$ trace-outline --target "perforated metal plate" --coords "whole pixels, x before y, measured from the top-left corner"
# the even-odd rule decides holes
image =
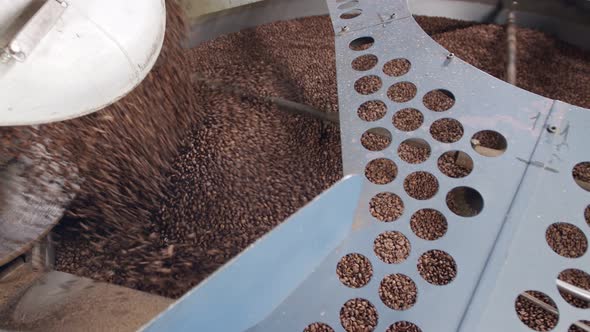
[[[454,57],[424,33],[411,16],[404,0],[345,1],[328,0],[336,37],[337,72],[344,170],[345,174],[364,174],[366,166],[375,159],[386,158],[397,164],[397,175],[391,183],[378,185],[365,180],[355,213],[341,220],[350,233],[335,249],[325,255],[319,266],[287,292],[280,292],[284,297],[271,313],[259,320],[253,318],[240,324],[205,325],[212,331],[302,331],[316,321],[326,324],[336,331],[345,331],[339,313],[348,300],[363,299],[371,303],[378,316],[375,326],[365,326],[367,331],[384,331],[397,322],[406,321],[416,324],[423,331],[528,331],[528,327],[519,321],[514,308],[514,301],[521,292],[528,290],[542,291],[555,299],[562,314],[559,327],[564,330],[575,321],[583,318],[584,312],[565,303],[557,293],[555,281],[559,272],[568,267],[583,269],[588,254],[574,260],[560,257],[547,246],[544,235],[548,226],[554,222],[567,220],[589,234],[583,218],[584,209],[590,202],[590,193],[578,188],[571,175],[573,164],[590,159],[583,142],[589,138],[580,128],[590,125],[590,113],[516,88],[484,73]],[[370,261],[372,272],[370,280],[361,288],[350,288],[340,281],[336,271],[339,260],[351,253],[361,254]],[[394,274],[401,274],[413,281],[417,291],[416,301],[398,308],[381,298],[379,289],[383,280]],[[445,251],[456,265],[456,275],[436,286],[429,275],[421,275],[417,266],[421,257],[433,250]],[[422,209],[434,209],[446,216],[447,228],[445,235],[435,240],[424,240],[413,232],[410,221],[413,214]],[[258,304],[267,302],[254,296],[260,289],[251,290],[250,301],[241,296],[232,297],[219,281],[223,270],[179,303],[184,304],[199,298],[205,302],[213,284],[226,301],[241,304],[243,309],[259,318]],[[374,240],[383,232],[399,232],[410,242],[410,253],[390,264],[379,258],[374,249]],[[469,217],[459,216],[448,207],[446,197],[453,189],[466,186],[478,192],[483,201],[476,215]],[[464,151],[473,161],[473,171],[464,178],[452,178],[444,174],[436,164],[440,156],[448,151]],[[415,199],[404,189],[404,180],[414,172],[426,172],[437,178],[438,190],[429,199]],[[485,156],[474,150],[472,136],[484,130],[494,130],[507,140],[507,149],[497,157]],[[393,194],[403,202],[403,213],[392,215],[388,223],[378,220],[370,202],[377,195],[385,192]],[[398,155],[398,146],[407,139],[420,139],[431,147],[430,157],[422,163],[409,164]],[[444,118],[454,119],[462,125],[464,135],[453,143],[439,142],[431,133],[431,125]],[[423,123],[418,129],[409,132],[398,130],[391,122],[396,113],[405,108],[414,108],[423,115]],[[449,110],[438,112],[429,110],[422,100],[426,94],[440,88],[456,100]],[[367,130],[391,133],[392,143],[381,151],[368,151],[361,142],[361,138]],[[184,305],[182,314],[173,308],[165,318],[167,322],[182,321],[183,327],[197,327],[208,315],[207,311],[194,312],[194,316],[187,315],[191,309]],[[358,109],[364,102],[379,100],[387,106],[387,112],[374,122],[359,118]],[[415,96],[403,102],[388,96],[389,88],[401,82],[411,83],[416,89]],[[411,65],[409,71],[393,78],[383,72],[383,65],[393,59],[406,59]],[[357,93],[355,83],[366,75],[380,78],[381,88],[368,94]],[[377,64],[372,69],[361,71],[353,70],[352,63],[357,57],[370,54],[378,58]],[[345,202],[318,207],[316,202],[305,208],[332,210],[348,208]],[[367,49],[353,50],[350,46],[368,38],[374,41]],[[354,9],[361,14],[351,19],[342,19],[341,15]],[[278,272],[265,276],[270,283],[281,283]],[[276,240],[287,234],[272,232],[268,237]],[[276,268],[281,271],[289,266],[277,262]],[[292,233],[295,239],[305,241],[300,233]],[[240,257],[229,266],[240,263]]]

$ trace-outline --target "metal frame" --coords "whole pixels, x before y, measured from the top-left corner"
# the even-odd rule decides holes
[[[385,156],[399,165],[396,180],[387,185],[363,184],[357,210],[349,215],[351,188],[340,184],[302,210],[188,294],[144,329],[150,331],[166,329],[221,331],[301,331],[312,322],[328,323],[335,331],[343,331],[339,318],[340,307],[349,299],[362,298],[369,300],[380,314],[376,331],[383,331],[396,321],[412,321],[425,331],[530,331],[518,319],[514,310],[514,300],[522,291],[535,290],[551,295],[561,314],[557,330],[565,330],[587,313],[568,305],[557,292],[556,275],[565,268],[583,268],[589,254],[573,260],[558,256],[546,244],[544,235],[549,224],[564,220],[577,225],[588,237],[590,233],[583,216],[584,209],[590,202],[590,194],[576,185],[571,174],[574,164],[590,159],[585,143],[589,139],[584,129],[590,126],[590,113],[586,110],[530,93],[498,80],[455,58],[423,32],[413,19],[404,0],[357,1],[352,8],[362,9],[362,15],[350,20],[340,19],[342,1],[328,0],[336,37],[337,67],[344,174],[363,174],[367,162]],[[378,295],[378,286],[383,277],[393,273],[402,273],[412,278],[418,289],[418,302],[408,310],[396,311],[384,306]],[[418,256],[432,249],[441,249],[452,255],[458,266],[457,277],[447,286],[432,286],[420,276],[416,268]],[[360,289],[348,288],[339,281],[335,271],[337,263],[347,253],[359,253],[369,258],[373,267],[372,280]],[[385,264],[373,254],[373,241],[379,233],[391,230],[402,232],[411,242],[411,254],[402,264]],[[341,237],[343,229],[350,233],[331,251],[318,251],[307,263],[289,264],[289,254],[279,258],[270,251],[284,252],[285,246],[334,233]],[[433,208],[443,213],[448,221],[448,233],[438,241],[425,241],[414,235],[409,224],[410,215],[421,208]],[[475,188],[485,199],[483,211],[475,217],[466,218],[455,215],[446,205],[445,196],[452,188],[464,185]],[[397,194],[404,202],[404,214],[395,222],[379,223],[368,211],[369,201],[376,193],[388,191]],[[403,179],[413,171],[426,171],[437,176],[439,192],[431,200],[419,201],[408,196],[402,187]],[[461,179],[448,178],[438,170],[436,159],[448,150],[460,150],[470,154],[475,168],[469,176]],[[508,149],[499,157],[484,157],[473,150],[470,139],[475,132],[489,129],[499,132],[508,140]],[[408,138],[424,139],[431,147],[431,158],[418,166],[407,164],[396,155],[398,144]],[[465,129],[462,139],[452,144],[443,144],[432,139],[428,129],[435,120],[449,117],[460,121]],[[382,152],[369,152],[359,144],[362,133],[374,127],[384,127],[392,133],[394,143]],[[400,132],[391,125],[394,112],[407,107],[417,108],[424,116],[424,125],[412,133]],[[445,89],[453,93],[457,103],[449,110],[438,114],[424,108],[422,97],[433,89]],[[389,110],[383,119],[368,124],[357,117],[357,109],[363,102],[375,99],[385,102]],[[417,96],[407,103],[395,103],[387,98],[387,87],[402,81],[412,82],[417,88]],[[380,72],[384,63],[394,58],[406,58],[412,63],[411,71],[401,77],[391,78]],[[354,82],[364,75],[378,75],[383,87],[369,97],[354,92]],[[379,64],[369,72],[356,72],[351,67],[352,60],[362,54],[373,54],[379,57]],[[375,38],[374,46],[364,51],[351,51],[350,41],[367,36]],[[317,219],[334,227],[324,235],[317,225]],[[293,254],[308,253],[305,246],[291,247]],[[284,270],[294,271],[301,278],[296,282]],[[268,312],[271,299],[276,306],[272,312]],[[264,274],[253,265],[264,266]],[[335,212],[346,213],[336,219]],[[323,218],[316,219],[316,213],[322,213]],[[260,277],[269,282],[260,284]]]

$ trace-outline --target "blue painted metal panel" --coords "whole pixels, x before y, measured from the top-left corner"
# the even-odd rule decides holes
[[[202,331],[213,332],[244,331],[265,318],[316,269],[329,253],[340,244],[350,230],[353,223],[354,210],[358,201],[362,180],[360,176],[348,176],[330,189],[316,198],[271,232],[256,242],[194,289],[189,292],[144,328],[144,331]]]

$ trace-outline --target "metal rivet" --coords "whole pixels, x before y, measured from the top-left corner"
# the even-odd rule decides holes
[[[448,53],[446,57],[448,58],[446,59],[450,59],[449,60],[455,57],[455,54],[453,53]]]
[[[345,27],[342,27],[341,31],[343,32],[347,32],[351,29],[347,26],[343,26]]]
[[[553,133],[557,132],[557,126],[553,125],[549,125],[547,128],[547,131],[551,133]]]

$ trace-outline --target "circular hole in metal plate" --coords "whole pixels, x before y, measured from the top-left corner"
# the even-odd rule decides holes
[[[577,290],[589,292],[590,290],[590,274],[578,269],[568,269],[561,272],[558,276],[558,283],[557,287],[560,294],[566,302],[577,308],[584,309],[590,308],[590,301],[578,295]]]
[[[429,158],[431,153],[431,149],[429,144],[425,140],[418,138],[411,138],[402,142],[398,148],[398,154],[401,159],[406,162],[412,164],[417,164],[425,162]]]
[[[430,132],[433,138],[440,142],[445,143],[454,143],[460,140],[464,134],[464,130],[462,124],[458,121],[454,119],[448,118],[445,118],[434,121],[430,127]]]
[[[549,226],[546,231],[546,240],[550,248],[556,253],[567,258],[578,258],[584,255],[588,248],[588,242],[586,237],[582,230],[573,224],[562,222],[558,222]]]
[[[342,14],[341,13],[340,18],[346,20],[355,18],[361,15],[362,13],[362,9],[352,9]]]
[[[366,50],[373,46],[375,42],[374,38],[367,36],[366,37],[362,37],[355,39],[354,40],[350,42],[349,47],[351,50],[356,51],[361,51]]]
[[[411,100],[416,96],[417,92],[417,87],[413,83],[409,82],[400,82],[390,86],[387,92],[387,95],[392,101],[400,103],[407,102]]]
[[[432,209],[421,209],[414,213],[411,218],[410,223],[411,228],[415,235],[425,240],[434,241],[444,236],[448,228],[448,224],[445,216],[439,211]]]
[[[394,127],[401,131],[409,132],[417,130],[423,124],[424,118],[423,114],[419,110],[412,108],[405,108],[395,113],[393,119],[393,123]]]
[[[360,94],[365,95],[373,94],[380,90],[382,86],[382,82],[380,77],[373,75],[369,75],[360,78],[355,82],[354,87],[356,91]]]
[[[390,183],[396,178],[398,171],[397,165],[391,160],[386,158],[379,158],[375,159],[368,163],[365,169],[365,175],[367,179],[371,182],[375,184],[382,185]]]
[[[437,112],[443,112],[448,110],[454,106],[455,102],[455,97],[450,91],[443,89],[436,89],[438,90],[433,90],[425,94],[423,98],[423,104],[430,110]]]
[[[419,200],[426,200],[430,199],[435,196],[438,191],[439,187],[439,183],[435,176],[427,172],[422,171],[418,171],[408,175],[404,181],[404,188],[408,195],[413,198]]]
[[[575,165],[572,171],[572,175],[576,183],[583,189],[590,192],[590,162],[582,162]]]
[[[377,100],[372,100],[363,103],[357,110],[357,114],[359,118],[365,121],[371,122],[372,121],[376,121],[382,118],[386,115],[387,111],[387,107],[385,103],[381,101]]]
[[[383,303],[387,306],[392,309],[401,311],[409,309],[414,306],[417,301],[417,288],[415,282],[409,277],[403,274],[393,274],[385,277],[381,282],[379,289],[379,295]]]
[[[343,328],[348,332],[356,332],[360,331],[373,332],[378,323],[378,314],[376,309],[370,301],[360,298],[356,298],[348,301],[343,305],[340,311],[340,320]]]
[[[363,147],[370,151],[380,151],[385,149],[391,144],[392,140],[392,136],[390,131],[382,127],[378,127],[367,130],[361,137],[361,143]]]
[[[507,150],[508,144],[506,138],[501,134],[495,131],[491,130],[484,130],[478,132],[472,136],[471,141],[472,148],[481,155],[488,157],[496,157],[501,155]]]
[[[587,332],[589,329],[590,331],[590,321],[588,320],[580,320],[573,324],[569,327],[568,332]]]
[[[383,192],[374,196],[370,201],[369,206],[369,210],[372,216],[380,221],[385,222],[391,222],[399,219],[403,213],[404,209],[404,204],[401,198],[393,193],[387,192]]]
[[[398,58],[389,61],[383,65],[383,71],[387,76],[397,77],[402,76],[409,72],[411,65],[410,61],[404,58]]]
[[[473,217],[478,215],[484,209],[484,199],[478,191],[470,187],[463,186],[457,187],[448,192],[446,199],[446,204],[451,211],[459,216],[466,217]]]
[[[431,284],[441,286],[451,283],[455,278],[457,274],[457,264],[451,255],[441,250],[431,250],[421,255],[418,261],[418,270],[420,274],[425,280]]]
[[[368,284],[373,274],[373,268],[368,258],[363,255],[356,253],[351,253],[342,258],[337,265],[336,272],[341,282],[345,285],[352,288],[359,288]]]
[[[422,332],[422,330],[416,325],[410,322],[406,321],[399,321],[395,323],[391,325],[390,325],[386,332]]]
[[[317,322],[309,325],[302,331],[305,332],[334,332],[334,329],[332,328],[328,325],[324,323]]]
[[[374,242],[374,253],[384,262],[390,264],[398,264],[403,262],[409,257],[411,249],[410,241],[401,232],[395,231],[390,231],[379,234]]]
[[[373,68],[377,65],[378,61],[378,57],[372,54],[367,54],[359,56],[352,61],[352,68],[357,71],[365,71],[369,70]]]
[[[549,331],[553,329],[557,326],[559,318],[559,311],[554,300],[546,294],[541,292],[528,290],[520,294],[515,300],[515,312],[520,321],[531,329],[538,331]]]
[[[454,150],[446,152],[440,156],[437,162],[438,167],[441,172],[446,175],[452,178],[462,178],[468,176],[472,172],[474,165],[472,158],[467,154],[461,151]]]

